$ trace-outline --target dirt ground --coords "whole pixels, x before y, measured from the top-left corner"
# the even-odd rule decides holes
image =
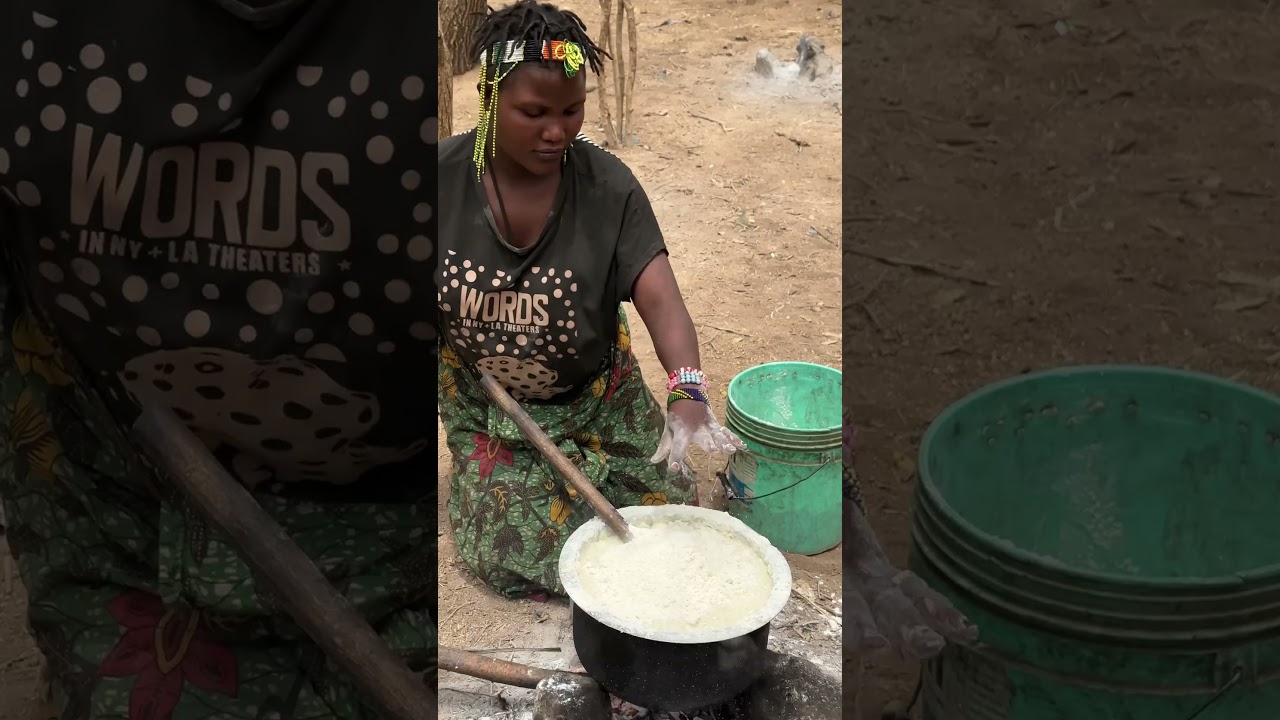
[[[1280,337],[1275,315],[1280,259],[1275,243],[1280,95],[1280,9],[1267,0],[954,0],[858,0],[845,15],[844,64],[856,69],[846,90],[844,349],[846,396],[862,426],[861,470],[875,523],[894,558],[905,560],[915,453],[926,426],[946,405],[984,384],[1033,369],[1096,362],[1143,362],[1209,371],[1275,391],[1280,389]],[[865,681],[865,717],[874,718],[886,697],[909,694],[917,674],[912,667],[877,667]]]
[[[713,382],[715,414],[723,420],[725,386],[736,373],[764,361],[799,360],[840,367],[840,167],[832,161],[840,151],[839,7],[829,3],[794,3],[783,0],[657,0],[637,4],[639,63],[631,147],[612,149],[633,169],[649,193],[671,250],[673,263],[701,339],[703,365]],[[442,531],[440,563],[441,643],[462,648],[571,648],[562,605],[505,601],[480,587],[459,563],[449,532]],[[814,86],[780,77],[772,83],[751,74],[757,50],[767,48],[781,60],[794,60],[796,40],[806,32],[822,38],[837,65],[834,76]],[[475,707],[505,718],[502,709],[519,707],[519,695],[492,685],[441,674],[442,718],[468,718]],[[797,581],[809,583],[839,612],[839,548],[817,557],[790,557]],[[632,310],[633,344],[650,387],[660,392],[665,377],[642,323]],[[454,132],[467,131],[475,122],[475,73],[456,78]],[[713,474],[723,467],[700,455],[694,458],[704,502],[723,499]],[[573,661],[566,653],[516,650],[499,655],[548,668]],[[839,663],[839,634],[816,634],[808,646],[834,669]],[[598,4],[576,1],[558,4],[581,14],[593,35],[600,26]],[[440,524],[447,529],[448,454],[441,440]],[[593,93],[584,132],[596,140],[604,138]],[[785,645],[796,641],[793,623],[785,617],[776,636]],[[803,607],[788,607],[788,614],[804,613]]]

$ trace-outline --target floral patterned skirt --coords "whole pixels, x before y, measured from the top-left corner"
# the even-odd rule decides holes
[[[444,344],[440,364],[440,410],[453,465],[448,511],[459,554],[468,567],[493,590],[509,597],[545,591],[563,594],[556,567],[560,551],[571,532],[594,516],[592,511],[520,434],[514,422],[489,402],[474,371],[463,367],[457,355]],[[646,387],[631,348],[627,320],[620,307],[617,340],[609,365],[569,404],[524,404],[524,409],[614,506],[690,504],[696,497],[693,477],[648,462],[658,447],[664,421],[659,405]]]

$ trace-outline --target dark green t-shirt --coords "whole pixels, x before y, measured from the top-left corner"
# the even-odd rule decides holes
[[[31,299],[89,385],[125,425],[145,402],[160,402],[174,409],[244,483],[276,493],[363,499],[422,497],[434,491],[436,309],[429,304],[433,268],[436,125],[433,54],[423,49],[436,8],[408,0],[368,3],[311,0],[266,24],[244,19],[214,0],[149,0],[84,3],[67,0],[15,0],[0,9],[0,236],[7,259],[3,277],[11,305]],[[63,438],[64,443],[110,442],[102,438]]]
[[[629,301],[635,280],[653,258],[667,249],[649,200],[634,175],[620,159],[579,135],[570,147],[556,204],[540,239],[529,248],[517,249],[501,238],[472,159],[475,131],[443,140],[439,148],[439,270],[442,341],[450,342],[462,361],[492,374],[519,399],[546,400],[569,396],[582,388],[601,368],[616,339],[618,304]]]

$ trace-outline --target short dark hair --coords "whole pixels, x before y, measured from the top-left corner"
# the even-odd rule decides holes
[[[610,57],[589,36],[585,25],[578,15],[570,11],[560,9],[549,3],[540,3],[535,0],[519,0],[514,4],[495,11],[490,9],[478,27],[472,51],[473,57],[479,58],[482,53],[510,41],[540,43],[555,40],[570,41],[580,46],[586,61],[593,72],[599,75],[602,70],[602,58]]]

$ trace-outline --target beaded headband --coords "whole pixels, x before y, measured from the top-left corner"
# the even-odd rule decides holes
[[[499,83],[522,61],[562,62],[567,77],[575,77],[586,61],[581,45],[570,41],[554,40],[549,41],[509,41],[497,43],[480,53],[480,82],[488,88],[487,92],[480,92],[480,105],[477,118],[476,138],[473,159],[477,172],[477,180],[481,178],[486,158],[486,147],[491,136],[496,136],[498,89]],[[489,152],[490,156],[496,153],[496,144]]]
[[[585,62],[585,56],[580,45],[571,41],[554,40],[541,42],[533,41],[507,41],[503,43],[495,43],[493,47],[482,51],[479,61],[482,68],[493,62],[494,55],[499,55],[500,59],[498,65],[514,64],[528,60],[563,62],[567,77],[574,77]]]

